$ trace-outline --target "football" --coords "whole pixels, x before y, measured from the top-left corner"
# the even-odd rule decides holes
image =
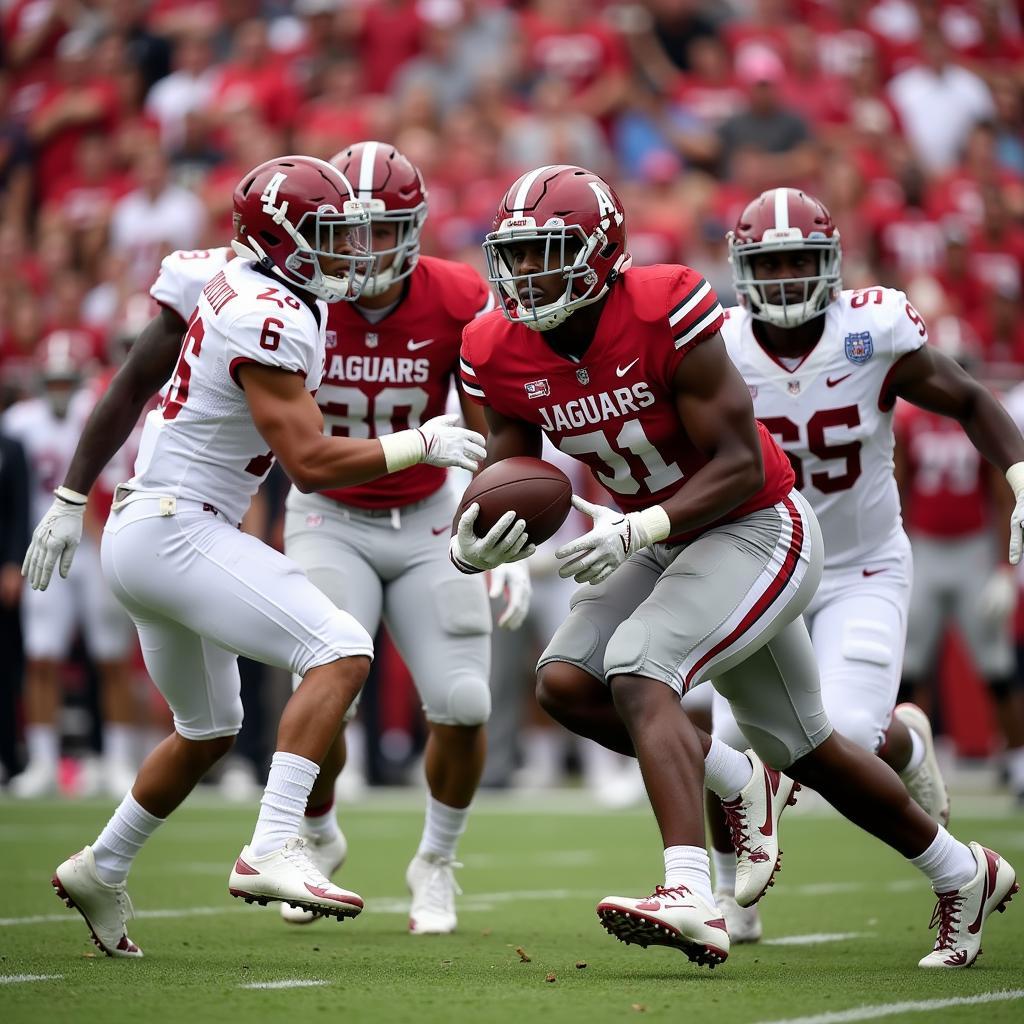
[[[529,457],[512,457],[489,466],[477,475],[464,494],[454,520],[455,529],[465,510],[475,502],[480,505],[480,512],[473,528],[477,536],[483,537],[507,511],[514,510],[518,517],[526,520],[526,530],[531,543],[539,544],[554,535],[563,523],[571,510],[572,487],[569,479],[560,469],[543,460]]]

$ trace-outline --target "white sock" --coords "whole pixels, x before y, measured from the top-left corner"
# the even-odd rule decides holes
[[[665,888],[673,888],[682,885],[701,897],[713,907],[715,903],[711,888],[709,855],[703,848],[691,846],[673,846],[664,849],[665,877]]]
[[[336,817],[334,799],[325,805],[315,808],[311,808],[307,806],[301,826],[302,834],[323,841],[329,841],[341,833]]]
[[[705,786],[722,799],[728,801],[736,798],[753,776],[752,764],[746,755],[729,747],[717,738],[712,737],[710,748],[705,759]]]
[[[110,884],[124,882],[132,863],[146,841],[164,821],[144,809],[129,792],[124,798],[92,846],[97,872],[102,880]]]
[[[120,723],[104,724],[102,737],[104,762],[109,765],[114,765],[134,767],[138,730],[133,726]]]
[[[925,758],[926,750],[925,745],[921,737],[914,729],[908,729],[911,738],[912,750],[908,762],[899,774],[903,774],[912,771],[921,765]]]
[[[320,768],[313,762],[297,754],[278,751],[273,756],[266,786],[261,801],[261,808],[252,839],[249,845],[254,857],[264,856],[282,848],[288,840],[298,835],[311,790]]]
[[[1006,749],[1004,756],[1011,789],[1015,792],[1024,793],[1024,747]]]
[[[55,726],[48,724],[30,724],[26,726],[25,735],[29,765],[41,765],[52,768],[55,772],[59,761],[60,743]]]
[[[971,880],[977,872],[977,864],[969,847],[957,840],[940,824],[935,838],[930,845],[921,855],[907,859],[927,876],[935,892],[940,893],[956,890]]]
[[[416,855],[432,854],[448,859],[454,858],[458,841],[466,826],[470,808],[454,808],[441,803],[428,793],[424,830]]]
[[[734,895],[735,891],[737,864],[737,857],[734,851],[723,852],[716,849],[711,849],[711,858],[714,866],[715,892],[724,892],[730,895]]]

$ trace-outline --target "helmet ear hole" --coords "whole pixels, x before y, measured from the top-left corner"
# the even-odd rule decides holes
[[[610,260],[618,247],[618,243],[613,241],[604,246],[600,253],[600,258],[604,260]]]
[[[281,239],[271,233],[261,229],[259,233],[260,238],[268,245],[272,246],[276,246],[281,243]]]

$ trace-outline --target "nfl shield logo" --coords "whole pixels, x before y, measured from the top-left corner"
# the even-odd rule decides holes
[[[856,365],[861,365],[867,362],[873,354],[873,342],[870,332],[850,333],[845,337],[845,353],[848,360]]]
[[[542,379],[536,381],[528,382],[524,384],[525,391],[529,399],[538,399],[550,395],[550,387],[548,379]]]
[[[758,393],[758,385],[748,385],[748,389],[752,400],[757,398]]]
[[[795,380],[788,382],[788,390],[790,394],[796,395],[800,393],[800,381]]]
[[[325,347],[328,349],[332,349],[336,347],[337,343],[337,333],[333,330],[327,330],[325,333]]]
[[[581,368],[576,371],[577,379],[580,385],[585,386],[589,385],[590,381],[589,373],[586,368]]]
[[[378,345],[378,334],[374,332],[366,332],[365,337],[365,343],[368,348],[376,348]]]

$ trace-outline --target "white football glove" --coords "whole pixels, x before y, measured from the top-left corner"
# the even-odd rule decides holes
[[[535,545],[529,543],[525,520],[516,518],[516,513],[511,510],[505,513],[483,538],[477,537],[473,528],[480,511],[480,505],[473,502],[460,518],[456,534],[452,539],[450,547],[450,557],[457,568],[466,573],[492,570],[506,563],[529,557],[535,550]]]
[[[506,601],[504,609],[497,619],[497,626],[510,630],[518,630],[522,625],[529,611],[532,592],[532,585],[530,571],[526,563],[518,561],[498,566],[490,571],[489,597],[493,600],[505,595]]]
[[[559,548],[555,553],[557,558],[565,561],[558,574],[563,578],[573,577],[577,583],[600,583],[609,576],[632,554],[651,544],[666,538],[670,531],[669,517],[659,505],[627,514],[588,502],[576,495],[572,496],[573,507],[594,519],[594,528],[582,537]]]
[[[981,616],[991,623],[1000,624],[1006,622],[1016,609],[1018,592],[1017,583],[1012,569],[1007,566],[1001,566],[994,571],[979,595],[978,609]]]
[[[67,578],[75,552],[81,540],[87,497],[62,486],[55,491],[55,500],[35,529],[22,566],[22,575],[26,576],[31,587],[36,590],[46,590],[59,559],[59,569],[61,578]]]
[[[474,473],[486,455],[486,441],[482,435],[459,425],[461,418],[457,413],[435,417],[418,428],[425,441],[424,464],[440,467],[460,467]]]
[[[1016,503],[1010,518],[1009,561],[1011,565],[1016,565],[1020,562],[1024,548],[1024,462],[1019,462],[1010,466],[1006,472],[1006,478],[1014,493]]]

